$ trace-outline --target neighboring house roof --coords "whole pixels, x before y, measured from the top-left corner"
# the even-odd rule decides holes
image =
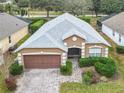
[[[77,18],[74,16],[68,13],[66,13],[50,21],[45,24],[36,32],[23,44],[14,52],[16,52],[24,48],[60,48],[65,51],[67,51],[68,48],[64,45],[63,39],[71,35],[75,34],[79,36],[81,36],[86,39],[86,43],[102,43],[106,45],[110,46],[106,40],[96,31],[92,28],[89,24],[82,20]],[[52,46],[54,45],[50,43],[53,43],[57,46]]]
[[[24,27],[28,25],[28,23],[21,20],[16,17],[10,15],[5,13],[0,13],[0,40],[1,40],[6,37],[7,37],[12,34],[18,31]]]
[[[108,19],[116,15],[116,13],[113,13],[113,14],[106,16],[104,16],[97,20],[97,24],[100,26],[102,26],[102,22],[103,22]]]
[[[124,35],[124,12],[120,13],[119,14],[112,17],[107,20],[103,21],[103,24],[107,26],[115,31],[119,32],[120,34]]]
[[[20,17],[16,16],[17,18],[25,22],[30,24],[31,23],[33,22],[30,20],[31,19]]]

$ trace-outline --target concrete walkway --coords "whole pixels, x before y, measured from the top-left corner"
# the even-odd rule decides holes
[[[18,87],[15,93],[59,93],[59,88],[61,84],[61,83],[66,82],[81,82],[81,71],[78,67],[77,63],[77,59],[72,59],[73,65],[73,72],[72,76],[64,76],[60,75],[60,73],[59,69],[38,69],[26,71],[21,79],[18,80]]]

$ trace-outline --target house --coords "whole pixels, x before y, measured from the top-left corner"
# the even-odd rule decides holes
[[[59,68],[61,64],[62,65],[65,65],[65,63],[68,57],[82,57],[97,56],[108,57],[108,46],[110,46],[108,42],[104,40],[102,36],[96,31],[87,23],[84,21],[83,21],[68,13],[66,13],[50,21],[45,24],[37,31],[23,44],[14,52],[18,52],[18,59],[19,63],[23,64],[25,68],[31,69],[36,68]]]
[[[102,32],[108,36],[110,38],[117,44],[121,46],[124,46],[124,12],[120,13],[104,21],[103,20],[102,27]]]
[[[5,13],[0,13],[0,64],[3,63],[3,54],[7,51],[8,51],[10,47],[12,47],[26,35],[27,35],[28,31],[28,23],[25,22],[19,19],[18,18]]]
[[[100,28],[102,27],[102,22],[116,15],[116,13],[112,13],[111,15],[107,15],[102,17],[97,20],[97,23]]]

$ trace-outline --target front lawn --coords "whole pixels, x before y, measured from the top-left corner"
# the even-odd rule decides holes
[[[89,86],[84,84],[78,83],[64,83],[62,84],[60,89],[60,93],[124,93],[124,88],[123,84],[115,82],[110,82],[112,83],[99,83],[95,85],[91,85]]]

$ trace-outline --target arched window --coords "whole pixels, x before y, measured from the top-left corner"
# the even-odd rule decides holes
[[[89,57],[100,57],[102,53],[102,49],[98,47],[92,47],[94,48],[89,48]]]

